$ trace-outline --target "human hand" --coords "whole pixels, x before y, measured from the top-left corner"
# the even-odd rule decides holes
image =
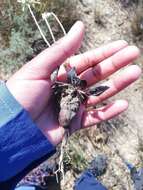
[[[80,46],[83,37],[84,29],[82,22],[77,22],[66,36],[41,53],[32,60],[26,64],[7,81],[7,87],[16,99],[29,113],[33,120],[44,134],[50,141],[52,144],[57,145],[62,139],[64,133],[64,129],[58,123],[55,116],[55,111],[52,104],[49,100],[51,95],[51,85],[50,74],[61,64],[58,79],[64,81],[66,80],[66,72],[63,63],[67,58],[71,56],[69,63],[71,67],[75,67],[78,74],[81,78],[87,80],[88,86],[90,86],[106,78],[118,70],[132,62],[139,56],[139,51],[137,47],[128,45],[124,40],[116,41],[96,49],[76,56],[72,56],[77,50]],[[81,106],[80,111],[71,123],[71,131],[73,132],[81,128],[85,128],[95,125],[100,122],[112,118],[127,109],[128,103],[124,100],[118,100],[99,109],[89,110],[84,109],[90,105],[95,105],[103,101],[116,94],[138,79],[141,73],[140,67],[133,65],[125,69],[121,76],[107,82],[106,83],[110,88],[98,97],[90,96],[85,106]]]

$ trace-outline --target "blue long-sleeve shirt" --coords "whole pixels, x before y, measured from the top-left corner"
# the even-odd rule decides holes
[[[55,152],[55,148],[42,133],[31,119],[28,112],[18,103],[9,91],[6,86],[4,82],[0,82],[0,190],[7,190],[12,189],[16,186],[17,182],[21,180],[28,172],[50,156]]]

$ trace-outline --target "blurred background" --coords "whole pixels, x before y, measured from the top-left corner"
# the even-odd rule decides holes
[[[123,92],[108,101],[119,98],[126,99],[129,101],[129,109],[123,114],[116,118],[92,128],[80,131],[71,137],[68,144],[68,151],[69,157],[64,156],[66,171],[65,183],[63,183],[62,179],[59,185],[55,187],[49,183],[49,187],[46,183],[48,183],[48,175],[53,176],[51,170],[55,167],[58,160],[58,153],[52,159],[45,162],[40,166],[29,174],[21,183],[27,181],[39,183],[45,187],[45,189],[65,189],[69,190],[73,189],[73,183],[78,176],[89,164],[94,157],[99,154],[105,154],[108,158],[108,165],[105,174],[100,177],[100,179],[108,189],[114,190],[133,189],[133,183],[131,179],[130,173],[126,166],[125,161],[133,164],[138,168],[143,167],[143,77],[141,76],[139,80],[128,88]],[[84,52],[86,51],[115,40],[124,39],[131,45],[135,45],[141,49],[141,57],[134,63],[139,65],[142,69],[143,57],[143,0],[59,0],[41,0],[39,4],[31,3],[32,9],[49,42],[52,43],[51,37],[41,17],[42,12],[54,12],[58,17],[67,32],[76,20],[82,20],[85,26],[85,35],[80,52]],[[33,42],[42,38],[29,12],[28,8],[15,0],[0,0],[0,79],[5,80],[9,77],[28,60],[32,58],[35,52],[33,46]],[[56,39],[58,39],[63,36],[63,33],[53,18],[48,18]],[[41,45],[44,50],[46,46],[43,42]],[[118,71],[112,78],[120,74]],[[43,177],[47,182],[43,181]]]

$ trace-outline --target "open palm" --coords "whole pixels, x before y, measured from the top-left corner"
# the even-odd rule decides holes
[[[82,22],[78,21],[71,29],[69,33],[63,38],[41,53],[32,60],[26,64],[7,81],[7,87],[20,104],[28,111],[33,120],[44,134],[56,146],[62,139],[65,130],[56,122],[55,111],[50,100],[51,94],[51,85],[50,74],[61,64],[58,79],[64,81],[66,80],[66,72],[63,63],[71,56],[69,63],[71,67],[75,67],[79,77],[86,80],[89,86],[90,86],[106,78],[121,68],[131,63],[139,56],[139,51],[137,47],[133,46],[128,46],[127,42],[122,40],[116,41],[99,48],[92,50],[80,55],[72,56],[80,46],[83,37],[84,27]],[[117,115],[127,109],[128,103],[124,100],[118,100],[99,109],[90,110],[86,110],[84,106],[81,106],[80,111],[71,124],[71,129],[73,133],[77,129],[89,127],[100,122],[111,118]],[[135,65],[133,65],[126,68],[120,76],[106,82],[106,85],[110,87],[106,92],[97,97],[90,96],[85,106],[94,105],[101,102],[114,95],[129,85],[136,80],[137,80],[140,75],[141,71],[139,67]]]

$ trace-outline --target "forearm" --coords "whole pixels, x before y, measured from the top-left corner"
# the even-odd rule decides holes
[[[4,83],[0,83],[0,185],[8,184],[12,187],[17,182],[33,168],[55,152],[55,148],[42,133],[33,122],[28,114],[9,92]]]

